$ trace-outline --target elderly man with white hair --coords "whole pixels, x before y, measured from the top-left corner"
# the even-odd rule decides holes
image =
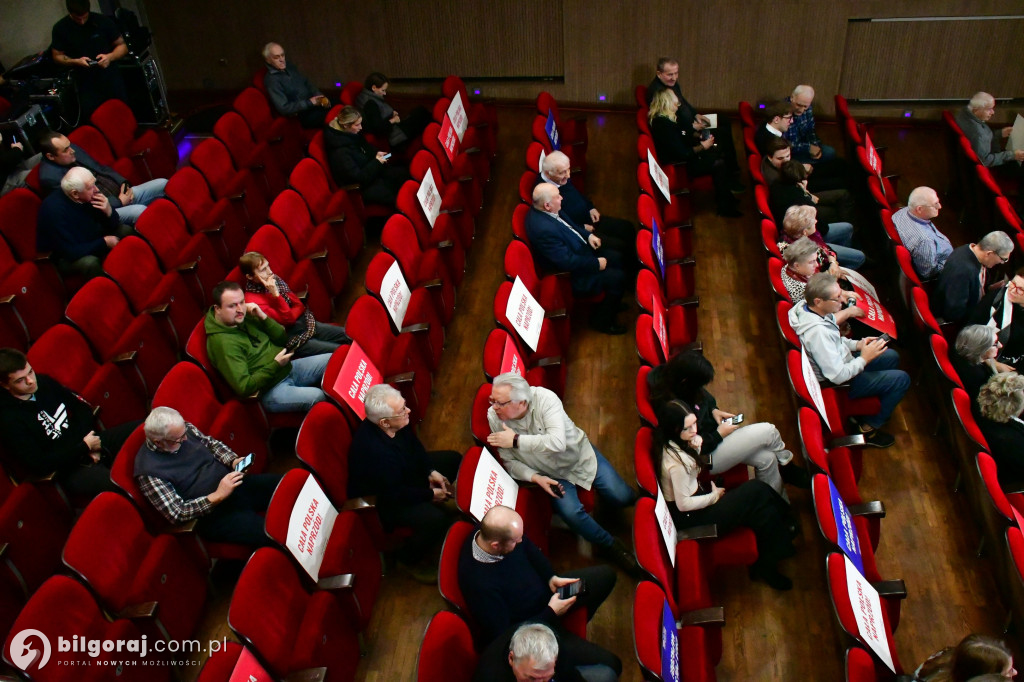
[[[788,99],[792,106],[793,119],[788,129],[782,135],[792,143],[792,157],[800,162],[814,164],[836,158],[836,152],[834,148],[822,142],[816,132],[816,125],[812,108],[815,92],[813,86],[802,84],[796,86]]]
[[[987,92],[977,92],[972,97],[967,106],[957,111],[954,118],[964,134],[971,143],[972,148],[983,165],[990,168],[1001,166],[1012,160],[1024,163],[1024,150],[1000,150],[998,141],[994,139],[993,132],[988,123],[995,113],[996,99]],[[1013,127],[1003,127],[1000,131],[1000,138],[1008,138]]]
[[[288,64],[283,46],[274,42],[265,44],[262,55],[267,67],[263,82],[268,96],[277,112],[283,116],[295,117],[304,128],[321,128],[325,125],[326,109],[330,107],[330,102],[294,64]]]
[[[388,384],[377,384],[369,388],[364,399],[365,417],[354,432],[350,449],[348,491],[350,498],[374,496],[381,521],[385,529],[408,528],[414,532],[396,552],[397,564],[416,580],[429,584],[436,582],[436,557],[430,553],[439,546],[454,518],[450,510],[441,505],[455,494],[450,480],[456,477],[461,459],[459,453],[452,451],[427,451],[410,425],[410,410],[400,392]]]
[[[931,298],[932,312],[946,322],[962,324],[990,287],[999,287],[1002,283],[989,280],[989,270],[1007,263],[1014,248],[1014,241],[1003,231],[994,231],[987,234],[978,242],[959,246],[953,250],[939,276]]]
[[[632,505],[636,498],[636,491],[625,482],[611,464],[567,414],[559,397],[547,388],[530,386],[519,374],[511,372],[498,375],[493,379],[487,416],[491,433],[486,440],[489,446],[496,447],[512,478],[536,484],[550,496],[554,510],[573,531],[602,550],[628,572],[636,572],[636,562],[632,552],[620,539],[614,537],[585,510],[579,499],[578,488],[596,491],[602,503],[621,508]]]
[[[134,477],[142,493],[154,508],[169,522],[176,525],[196,520],[196,532],[206,540],[254,546],[270,545],[271,541],[264,532],[264,513],[281,478],[279,474],[249,474],[234,468],[245,461],[223,443],[201,432],[193,425],[185,421],[178,411],[169,407],[155,407],[144,422],[146,439],[136,455]]]
[[[40,252],[51,252],[58,270],[64,275],[75,274],[88,279],[102,274],[102,263],[107,253],[116,245],[120,238],[132,233],[132,227],[121,223],[106,197],[97,189],[95,175],[84,167],[73,167],[65,174],[60,183],[61,191],[50,193],[42,203],[38,214],[37,247]]]
[[[939,275],[953,250],[950,240],[935,227],[932,220],[939,215],[941,204],[935,190],[925,186],[914,188],[908,197],[908,205],[892,215],[892,219],[901,240],[912,256],[913,265],[916,272],[922,279],[930,279]]]

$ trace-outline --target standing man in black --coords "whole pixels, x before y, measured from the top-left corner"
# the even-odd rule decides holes
[[[123,77],[113,63],[128,54],[128,49],[120,30],[111,19],[101,14],[90,12],[90,0],[65,0],[69,15],[60,20],[53,26],[51,48],[53,61],[58,65],[72,67],[80,106],[79,123],[85,123],[97,107],[108,99],[128,99]]]
[[[686,133],[692,129],[701,132],[709,128],[710,122],[706,116],[700,114],[683,96],[678,82],[680,70],[678,60],[662,56],[658,61],[656,76],[647,87],[646,100],[649,107],[654,96],[661,90],[671,89],[678,98],[680,104],[677,114],[677,123]],[[733,179],[730,188],[734,193],[742,192],[745,188],[739,181],[740,168],[733,140],[731,121],[719,112],[717,120],[717,129],[720,133],[715,136],[715,142],[722,158]]]

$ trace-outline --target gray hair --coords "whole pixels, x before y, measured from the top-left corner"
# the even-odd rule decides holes
[[[559,192],[558,186],[552,183],[546,182],[542,182],[535,187],[532,194],[533,207],[539,210],[543,210],[545,204],[555,197]]]
[[[538,623],[532,623],[519,626],[512,636],[509,647],[509,651],[514,662],[518,663],[531,659],[536,667],[545,667],[556,663],[559,649],[557,640],[553,632],[548,626]]]
[[[978,110],[987,108],[994,105],[995,101],[994,97],[988,93],[980,91],[973,95],[969,102],[968,108],[972,110]]]
[[[532,395],[531,387],[527,381],[520,374],[513,372],[507,372],[494,377],[492,383],[494,387],[505,385],[510,388],[510,399],[517,402],[530,402]]]
[[[826,272],[820,272],[811,276],[806,286],[805,293],[805,300],[808,305],[813,306],[816,299],[826,300],[831,297],[832,290],[837,282],[836,278],[832,275]]]
[[[912,190],[908,198],[908,207],[911,209],[916,209],[931,203],[930,199],[932,194],[938,195],[933,188],[922,186]]]
[[[392,417],[394,414],[394,409],[388,403],[396,398],[401,398],[401,394],[398,390],[386,383],[382,383],[373,385],[367,390],[364,401],[366,417],[370,422],[375,422]]]
[[[1024,409],[1024,378],[1014,372],[1008,372],[995,375],[987,381],[980,391],[977,400],[981,416],[996,422],[1004,423],[1021,414]]]
[[[60,185],[62,190],[69,197],[72,191],[79,192],[84,191],[87,183],[96,179],[93,173],[86,168],[80,166],[76,166],[68,170],[61,181]]]
[[[997,333],[995,329],[986,325],[975,324],[964,327],[958,334],[955,343],[955,350],[957,354],[971,364],[977,364],[981,362],[984,354],[993,347],[997,337]]]
[[[144,423],[144,431],[147,438],[152,441],[156,441],[165,439],[172,428],[183,426],[185,422],[181,414],[176,410],[170,407],[162,406],[153,408]]]
[[[786,235],[793,236],[806,230],[814,226],[817,211],[814,206],[804,205],[795,205],[789,207],[786,212],[783,221],[783,231]]]
[[[271,49],[275,46],[281,47],[279,43],[273,42],[268,42],[263,48],[261,53],[264,60],[269,60],[270,56]]]
[[[799,96],[804,94],[808,94],[813,99],[815,95],[814,87],[804,84],[800,84],[795,87],[791,94],[791,100]]]
[[[784,260],[791,266],[799,262],[804,260],[813,254],[817,254],[818,250],[818,246],[813,240],[808,237],[801,237],[801,238],[786,246],[782,253]]]
[[[558,151],[554,151],[545,156],[542,168],[545,173],[549,174],[553,171],[557,170],[557,165],[570,164],[569,157],[562,152]]]
[[[1005,254],[1007,255],[1013,251],[1014,244],[1011,238],[1003,231],[994,231],[987,234],[978,242],[977,246],[984,251],[990,251],[1001,255]]]

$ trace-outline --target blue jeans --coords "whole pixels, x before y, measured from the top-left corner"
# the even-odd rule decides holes
[[[131,204],[115,209],[121,224],[134,225],[139,217],[148,205],[157,199],[164,196],[164,189],[167,183],[167,179],[158,178],[130,188],[135,196]]]
[[[817,159],[812,158],[809,152],[798,152],[794,150],[792,153],[792,159],[805,163],[814,164],[833,159],[837,156],[835,149],[828,145],[823,144],[820,146],[821,152],[821,156]]]
[[[326,399],[326,395],[320,387],[325,369],[332,354],[322,354],[310,357],[292,360],[290,373],[280,382],[263,393],[261,402],[268,412],[308,412],[313,405]]]
[[[828,224],[828,229],[826,237],[828,246],[836,253],[840,266],[856,270],[865,263],[865,254],[861,251],[851,247],[854,226],[848,222],[835,222]]]
[[[860,418],[861,423],[876,428],[881,427],[888,419],[910,386],[910,376],[899,368],[899,354],[894,350],[888,347],[883,353],[867,365],[866,369],[851,380],[849,394],[850,398],[857,398],[877,396],[881,402],[881,409],[877,414]]]
[[[576,486],[565,479],[558,479],[565,490],[563,498],[552,498],[553,509],[566,523],[570,529],[585,539],[598,546],[607,547],[612,545],[614,538],[587,513],[579,499]],[[635,490],[625,482],[598,449],[593,447],[597,461],[597,471],[593,485],[600,497],[618,507],[625,507],[633,504],[636,498]]]

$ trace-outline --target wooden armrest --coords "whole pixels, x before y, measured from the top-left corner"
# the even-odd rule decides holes
[[[570,169],[570,173],[573,174],[581,174],[585,173],[585,171],[582,166],[578,166]]]
[[[473,181],[474,177],[471,175],[465,175],[457,178],[458,183],[459,182],[466,182]]]
[[[97,418],[101,410],[101,406],[97,405],[92,407],[92,413],[94,418]]]
[[[259,171],[263,171],[266,167],[264,163],[258,162],[254,162],[250,164],[249,168],[253,170]]]
[[[342,214],[327,219],[325,222],[332,225],[343,223],[346,219],[346,216],[343,212]]]
[[[438,249],[445,249],[450,248],[454,246],[454,240],[445,240],[444,241],[435,243],[433,246]]]
[[[269,143],[276,144],[283,142],[284,137],[283,135],[275,137],[271,138],[266,139]]]
[[[167,302],[163,304],[157,305],[147,309],[143,310],[143,313],[153,315],[162,315],[166,316],[168,314],[170,306]]]
[[[320,578],[317,582],[317,589],[333,591],[346,590],[350,590],[354,588],[355,576],[350,573]]]
[[[36,257],[35,255],[34,261],[38,263],[47,262],[51,261],[51,252],[37,252]]]
[[[11,294],[6,296],[0,297],[0,303],[5,305],[12,304],[15,299],[15,295]]]
[[[318,668],[310,668],[295,672],[284,678],[284,682],[324,682],[327,674],[327,667],[320,667]]]
[[[128,351],[111,358],[111,362],[116,365],[125,365],[134,362],[137,355],[137,351]]]
[[[685,626],[698,625],[720,625],[724,626],[725,622],[724,611],[724,607],[717,606],[685,612],[676,623],[676,628],[680,629]]]
[[[888,580],[886,581],[875,582],[871,584],[879,594],[880,597],[895,597],[900,599],[904,599],[908,596],[905,584],[903,580]]]
[[[304,258],[314,261],[326,260],[327,256],[327,251],[326,249],[313,253],[309,254]]]
[[[187,522],[175,525],[168,529],[168,533],[181,535],[182,534],[187,534],[195,532],[195,527],[198,521],[194,519]]]
[[[350,511],[369,510],[375,508],[375,500],[371,501],[373,499],[366,497],[357,497],[346,500],[341,509],[341,511]]]
[[[684,266],[690,267],[691,266],[695,266],[696,262],[694,256],[687,256],[682,258],[676,259],[665,259],[665,266],[673,265]]]
[[[663,229],[669,230],[684,229],[691,230],[695,228],[692,222],[682,223],[683,224],[669,226]]]
[[[385,377],[384,382],[389,384],[396,383],[413,383],[415,376],[415,372],[408,372]]]
[[[888,174],[883,176],[883,179],[887,179],[891,182],[895,181],[893,180],[897,180],[902,176],[899,174]]]
[[[536,361],[533,366],[542,368],[560,365],[562,364],[562,358],[559,356],[551,356]]]
[[[567,317],[567,311],[565,308],[561,308],[550,311],[545,311],[545,319],[561,319]]]
[[[198,266],[198,261],[193,261],[177,266],[175,270],[181,273],[194,273]]]
[[[418,285],[428,289],[442,287],[443,283],[442,279],[438,278],[426,281]]]
[[[456,215],[460,214],[464,212],[464,208],[450,208],[439,211],[440,214],[449,215]]]
[[[301,301],[305,302],[308,296],[309,290],[308,286],[302,292],[298,292],[292,291]]]
[[[1,544],[0,545],[0,558],[3,558],[8,548],[9,544],[9,543],[5,542]]]
[[[240,201],[245,199],[246,195],[245,190],[243,190],[238,193],[233,195],[229,195],[227,198],[232,201]]]
[[[682,196],[689,195],[692,191],[688,188],[683,188],[674,191],[670,191],[670,196]]]
[[[883,503],[879,501],[870,501],[856,505],[850,505],[848,508],[851,515],[856,516],[884,518],[886,511]]]
[[[202,228],[199,230],[203,233],[218,234],[222,233],[225,227],[225,223],[223,221],[218,225],[210,227]]]
[[[143,618],[151,618],[155,616],[158,608],[158,601],[149,601],[129,606],[114,614],[116,618],[136,619]]]
[[[358,183],[354,183],[346,185],[339,186],[339,190],[348,191],[357,191],[361,190],[361,185]]]
[[[830,441],[829,445],[830,449],[837,447],[848,447],[861,446],[865,445],[866,441],[863,434],[855,434],[847,436],[838,437]]]
[[[148,148],[141,151],[132,154],[132,158],[140,158],[140,159],[144,158],[149,151],[149,149]]]
[[[677,541],[686,540],[697,540],[718,539],[717,524],[708,524],[706,525],[696,526],[684,529],[677,529]]]
[[[671,306],[694,307],[699,306],[700,298],[696,295],[690,297],[674,299],[669,302],[670,307]]]
[[[410,325],[401,328],[400,333],[413,333],[429,331],[430,329],[430,323],[417,323]]]

